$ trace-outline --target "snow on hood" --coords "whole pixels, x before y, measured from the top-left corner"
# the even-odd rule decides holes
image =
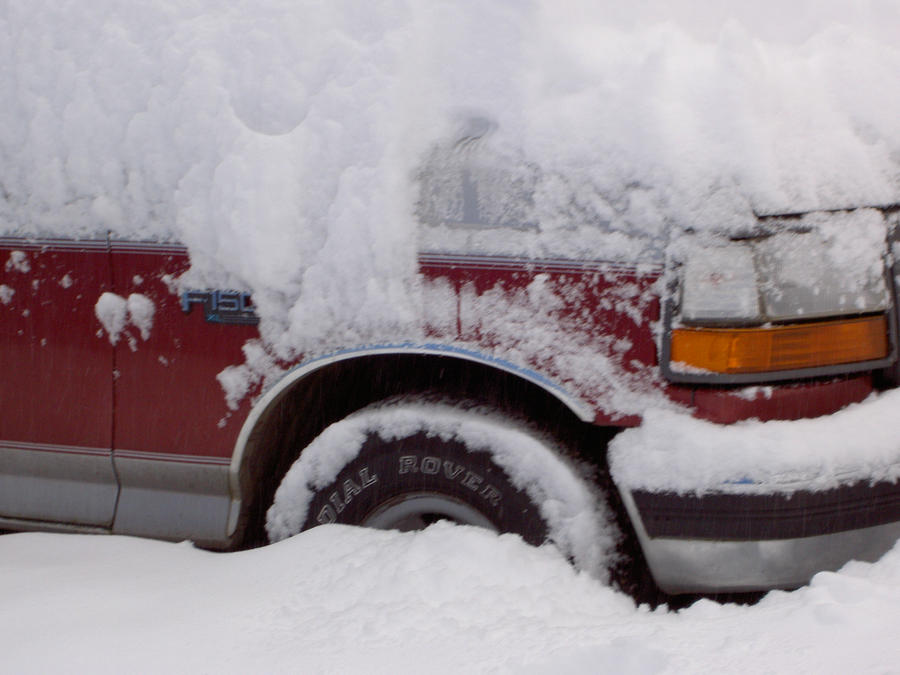
[[[643,2],[636,8],[594,2],[465,2],[245,0],[224,5],[213,0],[63,3],[46,0],[10,0],[0,9],[0,96],[0,232],[84,236],[111,231],[118,236],[184,241],[190,249],[192,283],[252,290],[265,339],[281,357],[314,350],[325,339],[372,342],[419,335],[415,270],[417,174],[431,149],[454,141],[472,119],[489,120],[491,150],[546,175],[533,196],[539,242],[528,250],[573,250],[572,239],[590,241],[592,257],[634,256],[644,249],[628,239],[654,236],[668,222],[740,227],[759,212],[884,203],[900,199],[900,49],[896,42],[900,8],[881,2],[720,3],[700,10],[689,0]],[[606,226],[619,236],[597,244],[585,232]]]

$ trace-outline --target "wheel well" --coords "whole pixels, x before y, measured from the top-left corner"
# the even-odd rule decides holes
[[[362,356],[330,363],[299,378],[270,402],[256,421],[246,440],[239,473],[243,508],[235,538],[242,548],[265,543],[264,523],[265,513],[284,474],[305,447],[329,425],[370,404],[393,396],[432,393],[451,398],[471,400],[527,420],[552,435],[577,458],[593,465],[601,482],[606,482],[605,445],[616,430],[585,423],[561,400],[540,386],[520,376],[483,363],[450,356],[427,354],[383,354]]]

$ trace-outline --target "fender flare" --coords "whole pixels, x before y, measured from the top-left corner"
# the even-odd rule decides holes
[[[539,387],[556,398],[581,420],[587,422],[593,421],[595,414],[593,408],[584,400],[537,371],[519,366],[509,361],[472,350],[444,344],[405,344],[381,345],[343,350],[302,362],[289,371],[257,399],[242,426],[234,446],[229,472],[233,508],[229,517],[228,530],[229,535],[233,533],[237,526],[241,500],[240,473],[251,435],[262,417],[274,402],[304,378],[326,367],[339,362],[374,356],[402,355],[406,354],[447,357],[481,364],[512,374]]]

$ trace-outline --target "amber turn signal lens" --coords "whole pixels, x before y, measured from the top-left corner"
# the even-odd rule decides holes
[[[887,325],[885,315],[847,320],[820,322],[799,325],[736,329],[704,328],[679,328],[672,331],[670,358],[675,369],[680,365],[712,372],[729,374],[752,373],[812,368],[882,359],[888,355]]]

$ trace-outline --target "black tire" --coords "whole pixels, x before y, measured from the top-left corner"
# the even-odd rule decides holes
[[[303,530],[322,524],[335,523],[404,530],[421,529],[438,520],[449,520],[463,524],[483,526],[496,531],[517,533],[534,546],[546,541],[547,529],[539,510],[526,493],[516,488],[504,470],[495,463],[488,452],[470,448],[457,439],[444,439],[419,432],[403,438],[386,441],[376,434],[368,435],[357,457],[343,468],[332,483],[317,491],[310,504]]]
[[[485,527],[497,532],[517,534],[533,546],[551,542],[579,568],[598,578],[607,578],[607,565],[614,551],[617,534],[596,486],[583,479],[554,441],[522,422],[475,405],[401,399],[368,407],[328,427],[304,449],[282,480],[266,518],[268,540],[276,542],[322,524],[332,523],[402,530],[422,529],[438,519]]]

